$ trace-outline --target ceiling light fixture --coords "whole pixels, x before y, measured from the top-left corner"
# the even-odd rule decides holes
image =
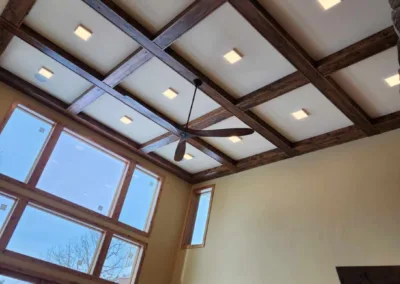
[[[77,36],[83,40],[86,41],[88,41],[92,35],[92,32],[88,29],[81,25],[79,25],[75,30],[74,32],[76,36]]]
[[[124,117],[121,117],[120,121],[125,124],[127,125],[132,123],[133,122],[133,118],[132,120],[131,118],[127,116],[122,116]]]
[[[163,92],[163,95],[172,100],[173,99],[176,97],[177,97],[178,93],[174,90],[171,88],[167,89],[167,90]]]
[[[38,72],[39,75],[46,79],[50,79],[54,74],[52,71],[44,67],[42,67]]]
[[[341,3],[341,0],[318,0],[319,2],[325,10],[327,10],[337,5],[337,4]]]
[[[224,55],[224,57],[230,64],[234,64],[242,59],[243,56],[236,50],[234,49]]]
[[[238,136],[232,136],[228,138],[232,143],[237,143],[242,141],[242,138]]]
[[[296,112],[293,112],[292,115],[295,119],[300,120],[307,118],[310,115],[303,109],[300,110]]]
[[[185,160],[192,160],[194,157],[190,154],[185,154],[184,157]]]
[[[395,74],[397,75],[394,75],[385,79],[386,83],[391,87],[392,87],[396,86],[400,84],[400,76],[399,74]]]

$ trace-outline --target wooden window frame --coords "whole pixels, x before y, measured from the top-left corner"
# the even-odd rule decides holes
[[[192,190],[190,198],[189,205],[186,216],[186,220],[184,226],[184,230],[181,244],[182,243],[181,247],[184,249],[188,249],[205,248],[208,231],[209,222],[211,213],[213,200],[215,191],[215,184],[197,188]],[[199,201],[202,194],[209,193],[207,192],[211,192],[209,208],[208,208],[206,225],[202,244],[190,245],[193,234],[197,213]]]
[[[0,235],[0,250],[1,254],[28,262],[36,263],[45,268],[50,268],[61,272],[65,272],[80,276],[82,280],[87,279],[101,281],[98,283],[113,283],[99,278],[110,243],[113,237],[118,238],[137,246],[139,251],[137,257],[137,262],[133,270],[131,284],[138,283],[147,247],[147,241],[137,240],[136,235],[149,237],[151,233],[165,181],[165,177],[157,172],[150,170],[128,157],[120,151],[109,150],[105,144],[109,141],[82,135],[86,128],[80,129],[70,122],[66,123],[61,122],[49,111],[22,102],[14,101],[0,124],[0,135],[17,107],[36,117],[51,123],[53,127],[31,170],[29,177],[23,182],[0,173],[0,193],[15,200],[14,206],[10,212],[8,218]],[[127,165],[118,189],[114,196],[113,205],[110,209],[110,214],[106,216],[45,191],[35,187],[53,151],[60,136],[64,131],[100,150],[104,151],[108,154],[125,161]],[[102,238],[96,251],[91,270],[88,274],[64,267],[7,250],[6,248],[28,203],[50,213],[102,232]],[[136,167],[157,179],[158,185],[148,217],[146,231],[140,230],[118,221],[119,216],[134,172]],[[41,284],[48,280],[55,281],[46,275],[42,275],[40,271],[26,273],[39,278]],[[5,264],[0,262],[0,268],[8,269]],[[19,267],[11,269],[15,271],[20,271]]]
[[[48,138],[37,158],[26,181],[26,183],[35,188],[38,182],[40,177],[43,172],[60,136],[64,131],[69,134],[98,149],[111,156],[121,160],[126,161],[127,165],[121,179],[120,184],[116,191],[109,211],[107,216],[111,217],[118,226],[122,226],[129,229],[142,236],[146,237],[150,237],[152,230],[155,217],[159,204],[160,198],[165,180],[165,176],[157,172],[148,169],[131,158],[128,157],[117,149],[110,150],[104,141],[108,139],[99,139],[86,134],[82,133],[82,128],[87,129],[86,127],[77,127],[71,122],[65,123],[61,122],[51,111],[16,100],[12,103],[0,125],[0,135],[14,112],[18,107],[31,115],[53,125],[53,129],[49,134]],[[118,221],[132,176],[136,167],[137,167],[156,178],[159,183],[158,190],[154,196],[154,200],[149,215],[147,225],[145,230],[141,230],[124,223]],[[94,213],[98,213],[97,212],[90,210]],[[0,177],[4,176],[0,174]]]

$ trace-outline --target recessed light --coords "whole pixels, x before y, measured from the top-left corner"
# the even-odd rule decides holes
[[[242,59],[242,55],[236,50],[234,49],[224,55],[224,57],[230,64],[234,64]]]
[[[131,118],[127,116],[122,116],[124,117],[121,117],[120,121],[125,124],[127,124],[127,125],[132,123],[133,122],[133,118],[132,120]]]
[[[243,141],[242,140],[242,138],[237,136],[232,136],[228,138],[231,142],[236,143]]]
[[[163,95],[172,100],[173,99],[179,94],[174,90],[171,88],[170,88],[168,89],[167,90],[163,92]]]
[[[45,79],[49,79],[55,74],[52,71],[44,67],[42,67],[38,72],[38,74],[45,78]]]
[[[307,118],[309,115],[306,111],[302,109],[303,110],[296,111],[298,112],[293,112],[292,115],[295,119],[300,120]]]
[[[400,84],[400,78],[399,74],[395,74],[397,75],[394,75],[385,79],[386,83],[391,87],[392,87],[396,86]]]
[[[85,41],[88,41],[92,35],[92,32],[88,29],[84,27],[81,25],[80,25],[75,29],[74,33],[80,38]]]
[[[185,154],[184,157],[185,160],[192,160],[194,157],[193,156],[189,154]]]
[[[337,5],[337,4],[341,3],[341,0],[318,0],[319,2],[325,10],[327,10]]]

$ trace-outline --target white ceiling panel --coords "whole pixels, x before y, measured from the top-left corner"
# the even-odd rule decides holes
[[[25,24],[61,47],[73,55],[105,75],[110,71],[138,48],[138,44],[112,24],[80,0],[37,0],[33,8],[25,20]],[[82,25],[93,32],[92,36],[88,41],[84,41],[75,35],[74,31],[78,25]]]
[[[175,121],[180,124],[186,123],[194,90],[194,86],[165,64],[156,58],[152,58],[150,61],[127,77],[121,84],[124,87],[147,103]],[[219,107],[220,106],[202,92],[198,91],[194,105],[191,120],[195,119]],[[171,88],[178,93],[178,96],[171,100],[162,94],[169,88]]]
[[[14,37],[0,59],[0,66],[18,76],[28,82],[38,87],[65,102],[70,103],[93,85],[41,52],[16,37]],[[53,77],[45,82],[41,82],[34,77],[42,66],[49,69],[54,73]]]
[[[254,112],[262,118],[278,131],[293,142],[299,141],[332,131],[352,125],[352,122],[342,113],[323,95],[312,85],[309,84],[254,108]],[[304,109],[310,116],[302,120],[296,120],[291,114],[302,109]]]
[[[113,0],[118,6],[122,8],[139,22],[151,32],[155,33],[161,29],[165,26],[187,7],[195,0],[134,0],[136,1],[128,0]]]
[[[259,0],[273,17],[299,42],[314,59],[320,59],[344,48],[377,32],[391,25],[391,11],[388,1],[376,0],[342,0],[341,3],[328,10],[324,10],[321,4],[316,0]]]
[[[212,168],[220,166],[221,164],[191,145],[188,142],[186,148],[186,153],[192,155],[194,158],[191,160],[186,160],[184,159],[180,162],[174,162],[174,156],[175,152],[178,142],[173,143],[166,146],[156,150],[155,153],[166,159],[176,165],[192,174],[195,173]]]
[[[85,113],[127,137],[141,144],[146,142],[162,134],[167,133],[165,129],[148,119],[129,107],[108,94],[105,94],[99,98],[85,109]],[[126,115],[134,121],[130,124],[124,124],[119,120]]]
[[[241,137],[242,141],[234,143],[227,138],[204,138],[204,140],[217,148],[222,151],[230,157],[236,160],[238,160],[254,155],[277,148],[274,145],[257,133],[254,134],[246,136]],[[215,129],[234,128],[248,128],[248,126],[241,121],[237,117],[232,117],[227,119],[208,128],[207,129],[211,130]]]
[[[336,73],[332,76],[339,84],[370,116],[374,118],[388,114],[400,110],[400,103],[399,86],[389,87],[385,80],[387,78],[397,74],[398,72],[397,48],[395,47],[348,67]]]
[[[176,50],[214,81],[234,96],[239,97],[243,96],[255,90],[279,79],[295,71],[294,67],[263,38],[230,4],[226,3],[187,33],[176,41],[173,47]],[[225,60],[223,56],[234,48],[243,56],[242,60],[232,65]]]

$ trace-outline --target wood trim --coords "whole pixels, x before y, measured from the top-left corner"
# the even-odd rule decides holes
[[[110,231],[134,242],[141,244],[147,243],[137,239],[137,235],[142,236],[148,236],[144,232],[129,226],[120,226],[111,218],[64,199],[63,199],[52,194],[41,190],[32,186],[18,181],[4,175],[0,174],[0,181],[7,183],[7,186],[1,185],[0,188],[0,192],[3,192],[18,199],[22,199],[47,209],[58,213],[64,216],[68,216],[76,220],[80,220],[86,224],[104,231]]]
[[[1,134],[7,124],[13,113],[16,108],[17,108],[18,104],[17,102],[14,102],[8,110],[7,110],[6,114],[2,120],[2,122],[0,124],[0,134]]]
[[[397,41],[397,35],[392,26],[373,35],[322,59],[316,63],[317,68],[324,76],[328,76],[346,67],[366,59],[390,48],[396,45]],[[237,105],[242,111],[247,111],[252,108],[267,102],[309,83],[309,81],[301,72],[297,71],[277,81],[263,87],[239,99]],[[191,123],[190,127],[197,129],[203,129],[233,116],[231,113],[222,108],[219,108],[198,118]],[[154,151],[159,148],[165,146],[178,140],[177,137],[169,133],[157,137],[141,145],[140,148],[147,153]]]
[[[377,133],[365,111],[354,102],[349,95],[339,88],[333,81],[326,78],[319,72],[311,58],[300,46],[278,23],[264,8],[262,5],[255,0],[230,0],[231,5],[272,45],[294,66],[322,93],[340,110],[356,125],[364,131],[366,135],[373,135]]]
[[[168,24],[154,37],[153,42],[161,48],[164,49],[171,45],[173,42],[210,14],[228,0],[201,0],[194,2]],[[122,62],[104,79],[104,83],[112,87],[116,86],[128,76],[142,66],[154,56],[144,48],[139,48]],[[80,112],[104,93],[101,89],[95,88],[91,88],[75,100],[68,109],[72,112],[76,114]],[[142,31],[150,37],[150,32],[145,30],[142,26]]]
[[[40,178],[55,147],[64,129],[64,126],[60,124],[55,124],[57,125],[54,125],[51,133],[48,138],[48,141],[46,142],[44,147],[40,155],[38,160],[33,167],[33,170],[28,180],[28,184],[34,187],[36,187],[37,184]]]
[[[32,8],[36,1],[37,0],[23,0],[25,1],[17,0],[9,0],[6,6],[1,15],[1,17],[12,23],[17,26],[20,26],[25,18]],[[0,45],[0,56],[5,51],[11,41],[13,37],[12,33],[4,30],[0,30],[0,36],[1,40]]]
[[[7,250],[4,250],[0,255],[0,266],[5,267],[14,271],[31,275],[35,277],[43,278],[47,280],[54,281],[58,283],[75,283],[76,280],[72,281],[68,277],[68,279],[63,275],[73,275],[74,277],[78,277],[83,280],[77,283],[83,284],[88,283],[85,281],[93,281],[94,283],[109,284],[113,284],[114,282],[98,278],[89,274],[84,273],[64,267],[48,262],[38,259],[33,258],[22,254]],[[16,260],[25,263],[25,267],[16,267],[13,265],[9,265],[5,264],[2,260],[2,256]],[[37,266],[43,269],[50,269],[59,273],[57,278],[46,273],[40,272],[36,269],[35,269],[30,266]]]
[[[187,249],[200,248],[204,248],[206,244],[207,235],[212,206],[215,189],[215,185],[209,185],[203,187],[192,189],[190,201],[184,227],[184,231],[182,239],[182,248]],[[190,243],[192,238],[195,223],[200,197],[203,194],[209,193],[210,192],[211,194],[209,207],[208,209],[206,225],[202,244],[191,245]]]
[[[27,275],[26,274],[18,273],[14,271],[1,267],[1,264],[0,266],[0,274],[5,276],[20,280],[23,281],[27,281],[25,282],[40,284],[42,280],[38,278]]]
[[[124,178],[124,180],[120,189],[117,197],[116,200],[112,215],[112,219],[117,222],[119,219],[122,209],[124,203],[126,198],[131,181],[136,167],[136,162],[132,161],[130,161],[126,172]]]
[[[25,209],[28,203],[28,201],[24,199],[20,198],[20,199],[16,201],[16,203],[4,229],[0,238],[0,251],[4,251],[6,248],[10,240]]]
[[[171,50],[165,51],[140,32],[141,28],[139,24],[124,11],[118,7],[109,0],[82,0],[96,11],[145,48],[156,57],[166,64],[187,80],[191,82],[197,78],[201,79],[203,83],[200,89],[215,101],[233,114],[265,138],[291,156],[295,155],[290,141],[281,135],[277,136],[275,131],[264,122],[260,123],[261,120],[257,120],[240,110],[235,104],[235,99],[198,70],[197,70],[184,59]]]
[[[100,277],[101,273],[101,271],[105,262],[107,255],[113,236],[113,234],[109,232],[106,232],[102,241],[100,250],[99,250],[95,265],[93,271],[92,275],[96,277]]]
[[[66,110],[66,104],[42,90],[4,69],[0,67],[0,80],[9,86],[29,96],[42,103],[53,111],[64,116],[69,118],[78,123],[93,131],[114,142],[137,155],[153,163],[187,181],[191,181],[191,174],[185,171],[168,161],[155,154],[146,154],[138,149],[138,145],[134,142],[115,131],[84,115],[79,115],[79,116],[72,114]]]

